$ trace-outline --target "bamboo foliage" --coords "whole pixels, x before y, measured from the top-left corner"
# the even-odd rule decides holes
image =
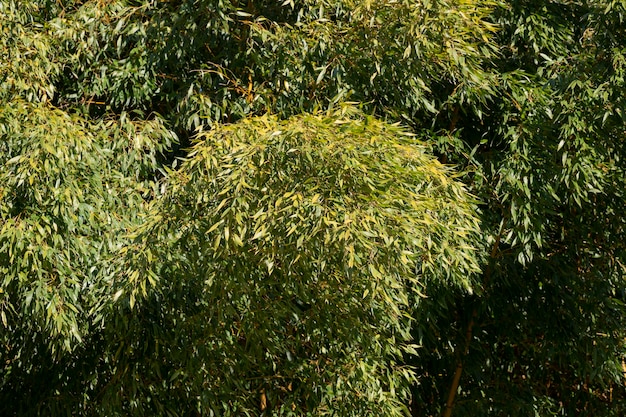
[[[624,415],[625,225],[625,1],[508,0],[407,0],[391,1],[315,0],[24,1],[0,0],[0,415],[455,415]]]
[[[138,328],[158,327],[154,343],[169,353],[168,364],[154,351],[149,372],[138,370],[127,378],[152,379],[154,372],[169,372],[175,380],[184,378],[174,395],[194,397],[204,391],[196,406],[204,414],[256,414],[259,410],[258,393],[262,392],[272,412],[301,414],[400,415],[406,408],[408,389],[417,376],[401,362],[404,355],[416,353],[410,331],[414,312],[428,293],[428,282],[435,281],[472,291],[471,275],[479,270],[475,244],[478,228],[475,204],[460,183],[453,180],[448,169],[424,153],[424,148],[401,127],[384,124],[349,107],[326,114],[302,115],[283,122],[268,116],[252,119],[200,133],[193,148],[178,170],[170,172],[165,194],[152,206],[151,219],[140,227],[136,246],[151,249],[141,252],[138,269],[133,249],[128,262],[128,282],[139,276],[120,296],[142,309],[162,311],[156,316],[140,314],[132,325]],[[230,397],[228,406],[218,401]]]

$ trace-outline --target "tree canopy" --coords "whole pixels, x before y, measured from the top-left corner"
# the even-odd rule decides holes
[[[622,0],[548,1],[522,0],[312,0],[28,1],[0,0],[0,412],[4,415],[337,415],[344,416],[621,415],[626,411],[626,172],[626,2]]]

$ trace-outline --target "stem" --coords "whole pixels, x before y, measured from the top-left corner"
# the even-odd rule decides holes
[[[476,306],[473,308],[471,317],[466,330],[465,341],[465,345],[462,354],[458,355],[457,361],[457,365],[451,386],[449,391],[445,409],[442,417],[451,417],[453,409],[455,397],[458,390],[459,385],[463,369],[463,358],[467,355],[472,338],[472,332],[477,312]]]
[[[455,129],[459,119],[459,105],[455,106],[453,112],[452,117],[449,128],[448,129],[448,130],[451,134]]]
[[[477,305],[475,304],[472,310],[472,313],[466,329],[464,349],[457,356],[457,364],[451,386],[448,395],[445,408],[442,417],[451,417],[454,406],[455,397],[459,386],[463,370],[463,359],[467,356],[473,335],[472,333],[477,315]],[[504,221],[500,225],[500,230],[496,238],[490,253],[490,261],[486,268],[485,273],[484,286],[486,287],[491,278],[492,270],[492,264],[498,253],[499,246],[504,229]]]

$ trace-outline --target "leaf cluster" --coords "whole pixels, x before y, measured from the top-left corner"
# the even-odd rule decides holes
[[[282,122],[266,115],[200,133],[190,153],[179,169],[169,173],[165,194],[153,205],[151,220],[139,227],[138,237],[127,257],[127,274],[119,297],[139,309],[130,326],[134,329],[154,329],[147,336],[149,368],[129,371],[126,379],[169,380],[168,401],[152,399],[155,407],[173,407],[185,398],[196,398],[190,405],[204,414],[255,414],[267,408],[278,415],[326,414],[359,415],[400,415],[406,411],[410,384],[416,376],[403,362],[404,355],[416,353],[410,332],[414,315],[430,281],[445,282],[467,289],[471,288],[470,274],[478,270],[477,252],[473,246],[479,229],[474,204],[462,186],[450,178],[449,170],[424,152],[424,148],[400,127],[384,124],[349,107],[335,113],[303,115]],[[134,390],[131,403],[146,404],[141,392]]]

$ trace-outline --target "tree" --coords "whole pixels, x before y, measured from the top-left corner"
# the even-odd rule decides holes
[[[9,58],[2,68],[4,109],[2,214],[3,282],[3,395],[22,400],[4,403],[6,414],[79,412],[83,414],[232,414],[270,412],[281,414],[398,414],[407,410],[409,387],[415,377],[404,356],[416,353],[410,334],[412,319],[429,281],[444,283],[459,292],[472,289],[472,272],[478,271],[477,222],[474,202],[449,169],[425,154],[426,147],[404,129],[378,121],[348,106],[322,115],[311,105],[291,103],[289,108],[261,106],[260,111],[275,110],[285,115],[309,109],[315,112],[282,122],[274,118],[247,119],[219,128],[216,122],[239,118],[253,109],[239,104],[248,99],[231,80],[212,92],[208,76],[224,78],[224,64],[247,54],[237,38],[255,29],[249,39],[270,34],[270,30],[241,20],[247,13],[232,6],[227,14],[190,16],[189,4],[128,6],[121,3],[49,4],[23,9],[3,3],[4,27],[16,36],[4,38],[3,53]],[[180,80],[175,74],[194,64],[188,38],[177,25],[216,22],[233,26],[233,37],[221,26],[196,48],[230,44],[220,62]],[[193,134],[189,129],[199,125],[196,113],[213,105],[205,97],[225,96],[224,107],[213,115],[214,130]],[[196,142],[182,166],[159,172],[159,168],[176,160],[166,153],[178,137]],[[178,28],[164,44],[155,37],[156,29]],[[258,45],[259,54],[268,54],[267,45]],[[292,42],[293,34],[284,33],[284,43]],[[308,19],[317,27],[316,10]],[[319,85],[323,77],[311,72]],[[232,64],[232,71],[248,71]]]
[[[351,0],[255,1],[214,0],[150,1],[0,1],[0,269],[3,275],[0,297],[3,414],[76,413],[88,415],[200,414],[343,414],[486,415],[622,415],[624,407],[624,137],[625,2],[621,1],[561,2],[457,0],[356,2]]]
[[[138,179],[144,170],[152,168],[151,153],[167,146],[171,136],[157,121],[142,121],[135,124],[103,121],[94,123],[43,104],[34,104],[17,99],[2,105],[0,155],[3,168],[0,174],[0,248],[0,268],[3,278],[0,294],[0,317],[2,321],[2,394],[19,400],[3,411],[10,414],[29,403],[43,407],[55,388],[71,384],[90,384],[91,380],[80,382],[82,356],[97,334],[104,311],[111,302],[113,277],[108,264],[125,243],[127,229],[137,222],[146,200],[152,199],[155,193],[149,183]],[[57,389],[57,401],[64,401],[69,393]],[[159,142],[151,142],[151,137],[158,136]]]
[[[130,392],[128,400],[144,412],[151,399],[157,409],[179,410],[183,403],[203,414],[213,412],[229,415],[255,414],[267,409],[279,414],[397,415],[407,408],[409,383],[416,377],[403,359],[416,351],[410,336],[412,317],[428,280],[447,281],[452,285],[469,288],[468,274],[478,269],[475,253],[468,252],[478,232],[475,206],[460,184],[451,180],[449,172],[400,129],[357,114],[342,112],[316,116],[304,115],[282,122],[270,117],[250,119],[202,133],[180,169],[171,173],[167,191],[152,209],[151,220],[142,226],[130,254],[121,291],[132,299],[137,292],[138,314],[133,314],[129,327],[140,336],[122,348],[119,367],[131,367],[122,386],[137,380],[150,381],[150,393]],[[142,349],[142,363],[135,364],[132,351]],[[151,275],[160,281],[150,285]]]
[[[444,154],[453,160],[475,167],[474,191],[484,203],[483,229],[490,243],[489,260],[483,272],[483,296],[460,303],[457,315],[440,321],[438,328],[457,328],[457,352],[430,363],[427,369],[454,369],[432,387],[438,399],[449,386],[447,416],[455,401],[464,405],[454,408],[454,414],[566,415],[620,415],[624,410],[623,385],[624,261],[624,194],[624,116],[620,108],[623,101],[623,38],[617,37],[622,32],[623,2],[539,3],[513,1],[493,15],[500,29],[497,40],[503,47],[498,67],[500,93],[481,114],[466,111],[457,120],[455,140],[445,144]],[[431,340],[432,346],[439,346],[441,340]],[[453,376],[464,375],[460,383]]]

